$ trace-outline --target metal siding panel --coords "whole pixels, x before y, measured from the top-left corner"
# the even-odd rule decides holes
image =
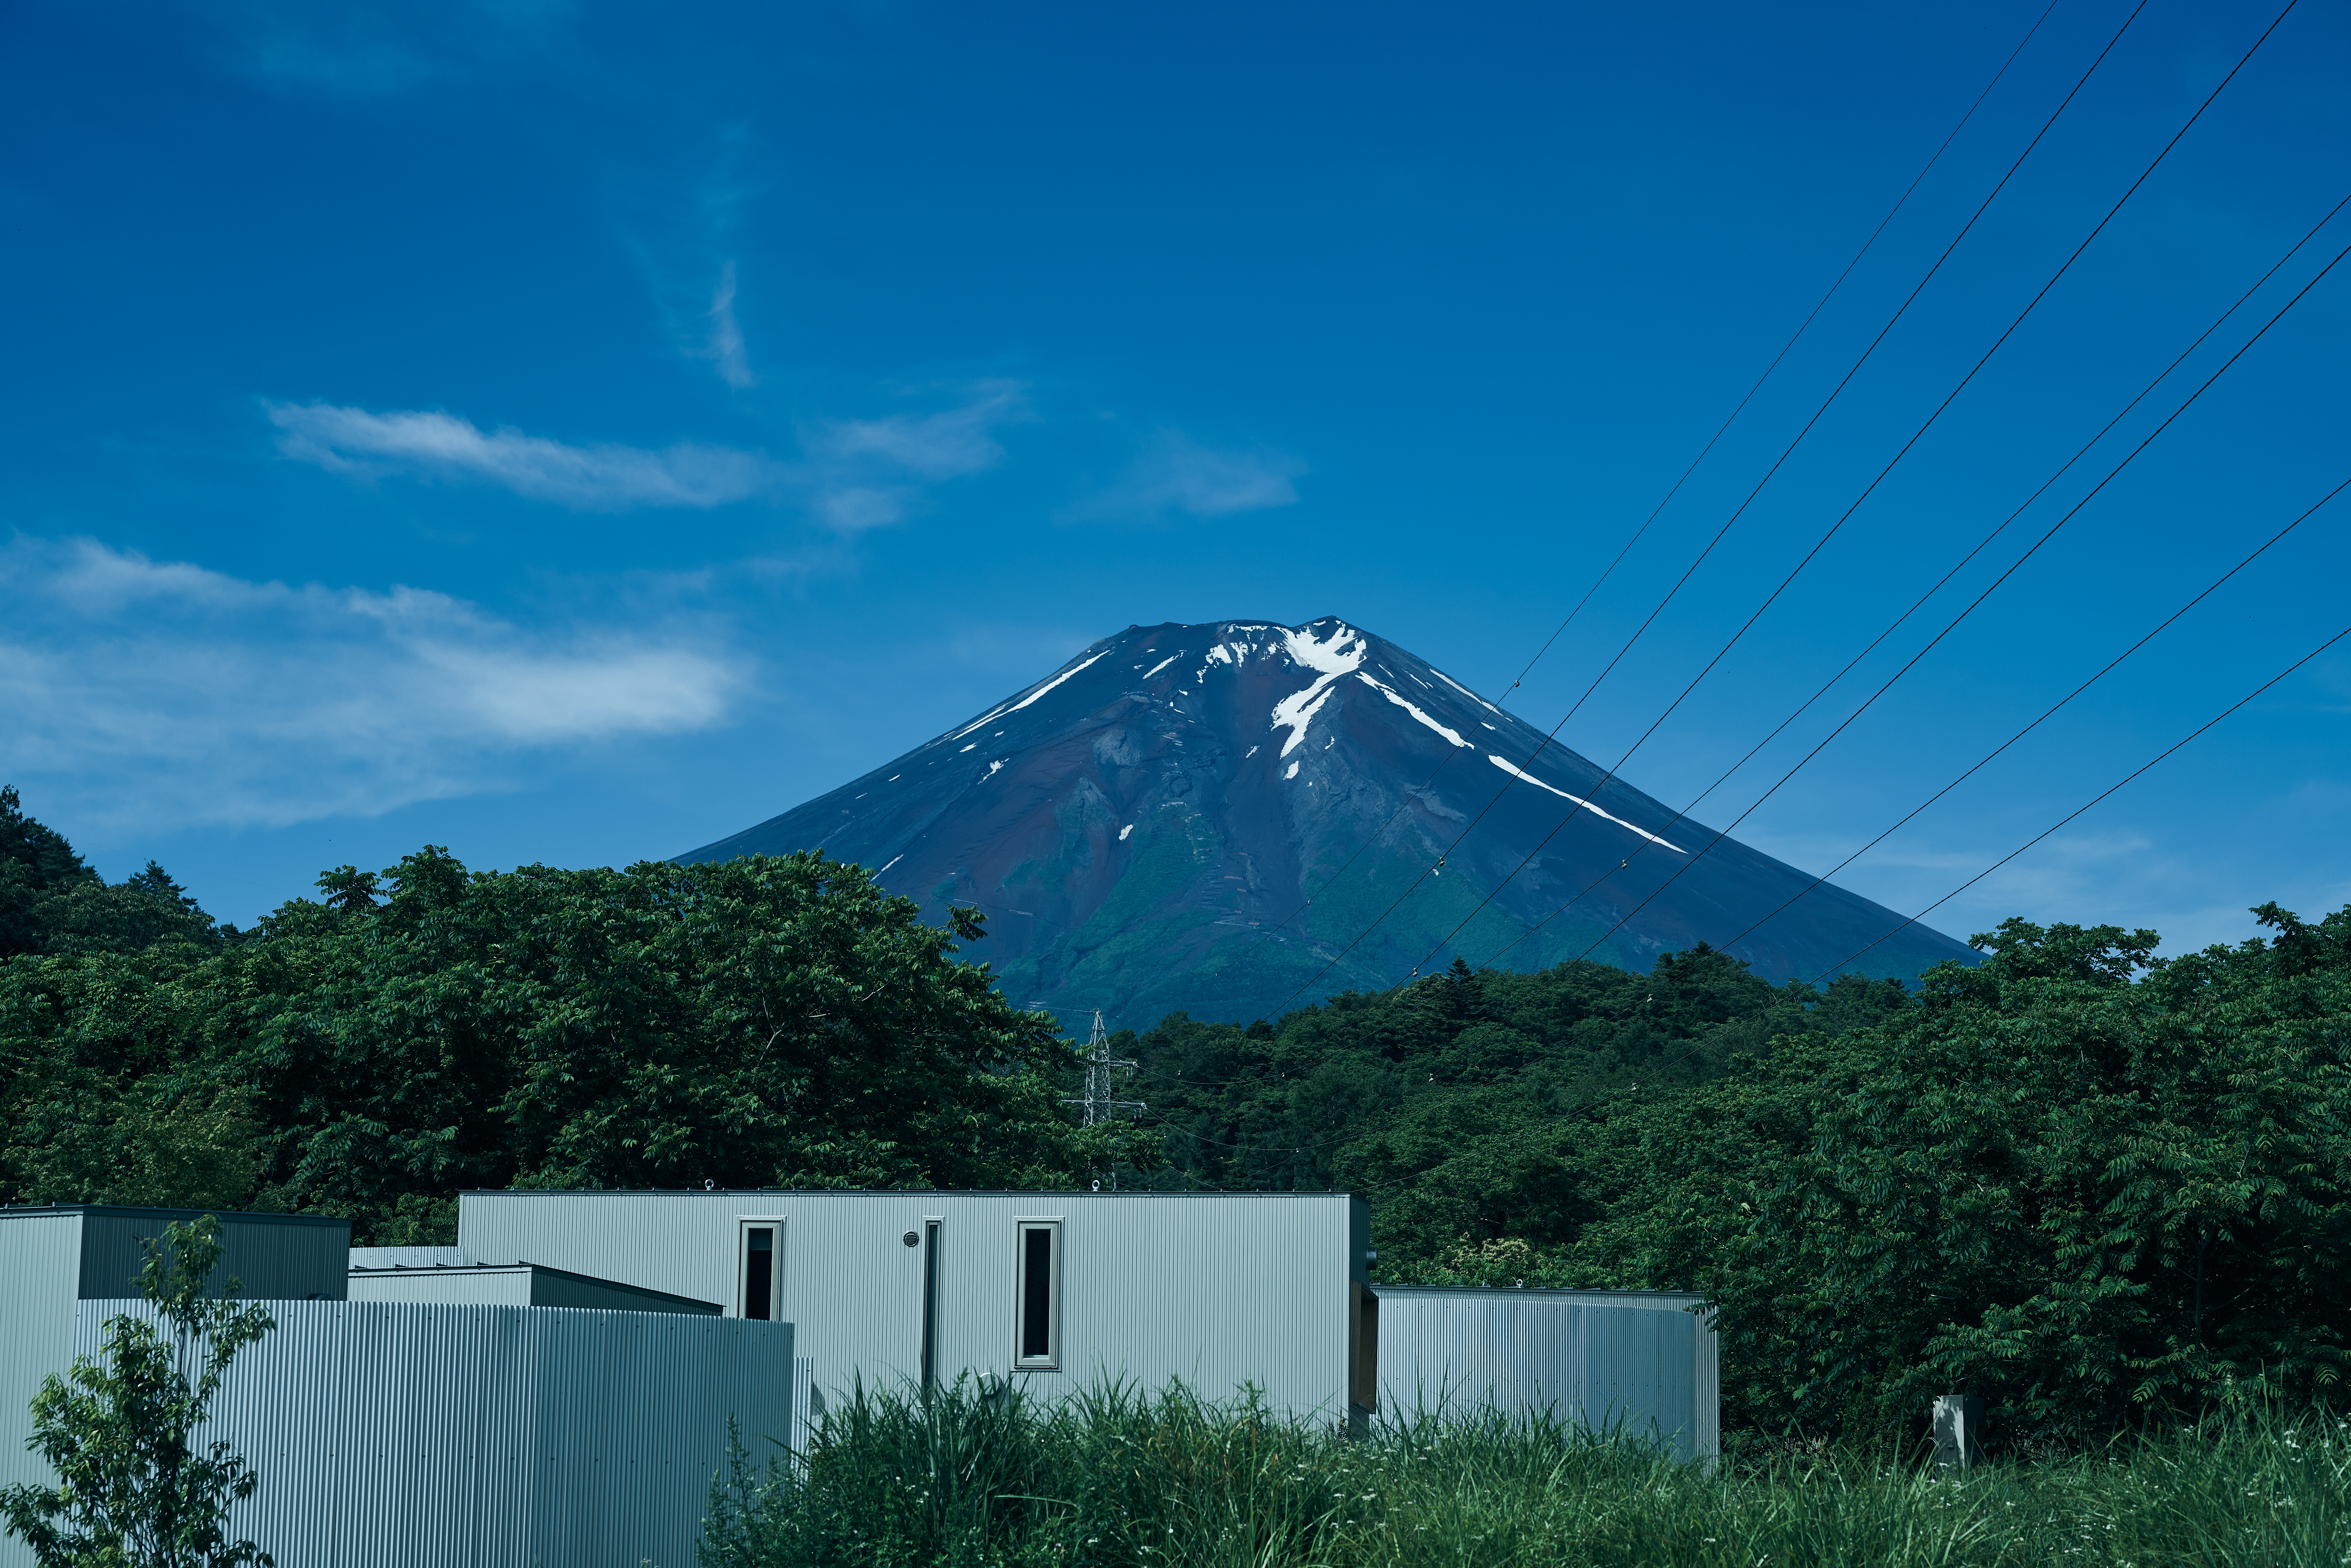
[[[235,1528],[288,1565],[335,1563],[340,1568],[526,1568],[577,1563],[590,1568],[690,1568],[710,1483],[721,1462],[728,1416],[736,1416],[755,1455],[792,1428],[792,1328],[678,1314],[463,1304],[358,1301],[273,1303],[277,1327],[237,1358],[204,1437],[225,1437],[254,1464],[262,1486],[236,1512]],[[142,1302],[85,1301],[77,1314],[76,1341],[94,1348],[103,1320],[119,1311],[150,1313]]]
[[[717,1316],[722,1314],[717,1302],[690,1301],[667,1294],[604,1280],[581,1277],[553,1270],[535,1268],[531,1269],[532,1305],[630,1312],[654,1312],[685,1315]]]
[[[350,1222],[321,1217],[249,1217],[221,1215],[222,1259],[211,1280],[214,1290],[227,1278],[238,1279],[245,1297],[256,1300],[344,1300]],[[197,1217],[197,1210],[92,1208],[84,1215],[84,1248],[80,1261],[78,1295],[85,1300],[134,1297],[144,1254],[141,1241],[160,1239],[167,1224]]]
[[[814,1433],[819,1424],[819,1414],[812,1396],[815,1389],[813,1359],[804,1356],[796,1356],[793,1363],[792,1384],[792,1425],[789,1441],[790,1453],[795,1462],[805,1458],[810,1448]]]
[[[526,1267],[502,1269],[424,1270],[350,1273],[348,1300],[394,1302],[520,1306],[549,1303],[533,1301],[533,1272]]]
[[[1379,1287],[1381,1327],[1378,1361],[1383,1410],[1394,1416],[1423,1408],[1453,1410],[1488,1405],[1510,1414],[1548,1413],[1597,1427],[1616,1425],[1667,1441],[1685,1457],[1711,1460],[1719,1456],[1719,1347],[1709,1314],[1692,1312],[1703,1298],[1685,1292],[1626,1292]]]
[[[79,1276],[82,1217],[75,1213],[0,1214],[0,1485],[56,1483],[48,1465],[25,1448],[32,1429],[29,1404],[47,1375],[66,1374],[73,1356],[75,1304]],[[22,1542],[0,1531],[0,1563],[11,1568],[33,1563],[31,1553]]]
[[[1342,1195],[774,1191],[616,1194],[466,1193],[460,1199],[460,1246],[475,1258],[531,1261],[733,1307],[738,1218],[782,1218],[784,1258],[780,1316],[795,1324],[817,1388],[839,1396],[857,1381],[894,1385],[919,1376],[921,1247],[904,1248],[899,1238],[942,1218],[938,1369],[1006,1374],[1011,1365],[1015,1217],[1064,1217],[1063,1370],[1015,1374],[1039,1396],[1058,1397],[1098,1376],[1123,1376],[1149,1390],[1177,1377],[1209,1397],[1225,1398],[1253,1383],[1277,1409],[1338,1419],[1345,1414],[1347,1281],[1361,1274],[1355,1220],[1363,1200]]]

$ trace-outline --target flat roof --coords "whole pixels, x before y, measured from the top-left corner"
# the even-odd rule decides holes
[[[350,1265],[347,1272],[351,1276],[402,1274],[416,1275],[455,1272],[536,1272],[611,1290],[720,1311],[721,1304],[662,1291],[527,1261],[502,1263],[478,1262],[412,1265]]]
[[[882,1188],[710,1188],[666,1189],[464,1189],[459,1196],[540,1197],[1141,1197],[1191,1198],[1270,1197],[1324,1198],[1359,1197],[1348,1190],[1277,1191],[1212,1191],[1118,1188],[1111,1190],[1039,1188],[1002,1189]]]
[[[94,1215],[109,1217],[156,1217],[185,1220],[211,1214],[224,1222],[274,1224],[350,1228],[353,1222],[349,1218],[319,1215],[253,1212],[212,1208],[174,1208],[110,1205],[0,1205],[0,1218],[69,1214]]]

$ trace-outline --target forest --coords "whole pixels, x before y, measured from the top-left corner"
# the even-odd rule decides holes
[[[1909,1428],[1932,1392],[1964,1385],[1994,1401],[2015,1438],[2065,1446],[2183,1419],[2247,1394],[2339,1401],[2351,1308],[2351,910],[2312,921],[2264,905],[2263,938],[2164,959],[2155,932],[2008,922],[1974,940],[1983,958],[1896,981],[1771,986],[1707,947],[1660,956],[1646,976],[1585,963],[1529,975],[1455,968],[1384,995],[1351,995],[1248,1025],[1176,1017],[1115,1038],[1143,1113],[1087,1129],[1070,1112],[1079,1053],[1046,1014],[1015,1008],[993,985],[976,911],[934,928],[858,867],[804,854],[702,865],[475,873],[429,846],[380,873],[341,867],[246,931],[214,923],[157,865],[112,885],[0,790],[0,1198],[274,1209],[348,1215],[362,1243],[448,1239],[458,1191],[479,1186],[1122,1186],[1350,1190],[1371,1198],[1380,1278],[1420,1282],[1701,1289],[1719,1305],[1726,1430],[1864,1442]]]

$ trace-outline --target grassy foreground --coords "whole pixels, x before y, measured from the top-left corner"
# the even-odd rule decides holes
[[[2305,1568],[2351,1564],[2351,1427],[2335,1415],[2255,1410],[2163,1437],[2121,1439],[2099,1454],[1985,1466],[1955,1484],[1910,1466],[1834,1452],[1783,1456],[1704,1473],[1646,1448],[1538,1424],[1420,1422],[1353,1443],[1327,1429],[1274,1419],[1245,1402],[1218,1407],[1181,1394],[1106,1390],[1049,1412],[956,1386],[929,1401],[872,1392],[831,1413],[805,1467],[757,1469],[743,1457],[715,1490],[703,1568],[1101,1565],[1258,1568],[1458,1565],[1959,1565],[2064,1563]]]

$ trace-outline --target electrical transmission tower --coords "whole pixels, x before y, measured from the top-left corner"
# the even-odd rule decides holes
[[[1082,1125],[1091,1126],[1111,1120],[1115,1111],[1140,1112],[1147,1108],[1143,1101],[1116,1099],[1114,1074],[1138,1071],[1138,1062],[1111,1058],[1108,1036],[1100,1009],[1093,1012],[1092,1035],[1089,1040],[1084,1093],[1081,1096],[1064,1097],[1064,1103],[1082,1106]]]

